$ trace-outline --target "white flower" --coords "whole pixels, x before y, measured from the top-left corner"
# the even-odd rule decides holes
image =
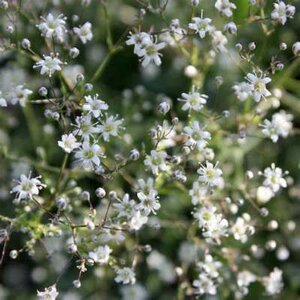
[[[271,80],[271,79],[262,74],[259,78],[256,74],[248,73],[246,77],[249,83],[249,87],[251,88],[251,92],[253,97],[256,102],[258,102],[262,99],[260,98],[265,98],[271,95],[271,93],[267,90],[266,85],[267,84],[272,81]]]
[[[266,289],[266,293],[270,296],[275,295],[280,293],[283,287],[282,275],[282,271],[280,269],[276,268],[274,268],[272,272],[267,276],[263,277],[262,281],[265,288]]]
[[[206,227],[209,223],[214,221],[216,210],[217,210],[215,206],[210,205],[207,207],[202,207],[199,209],[194,213],[194,217],[198,220],[199,227]]]
[[[100,246],[93,251],[89,252],[88,254],[89,258],[91,258],[95,263],[102,264],[107,264],[112,250],[108,245],[103,245],[105,246]]]
[[[152,62],[154,62],[158,67],[161,63],[161,58],[162,54],[158,52],[164,48],[166,44],[164,42],[158,43],[152,39],[149,40],[143,41],[143,43],[142,48],[138,52],[137,54],[140,58],[141,56],[142,66],[145,67]]]
[[[136,211],[131,219],[129,223],[129,226],[131,230],[139,230],[143,225],[147,223],[148,219],[148,217],[141,214],[141,211]]]
[[[265,178],[263,185],[272,189],[273,192],[275,193],[279,191],[281,187],[285,188],[287,187],[287,183],[283,176],[284,175],[282,169],[278,167],[277,168],[273,162],[271,165],[272,166],[265,169],[263,175]]]
[[[160,209],[160,205],[161,206],[158,200],[156,195],[156,191],[152,191],[147,195],[146,195],[142,192],[137,193],[137,196],[141,202],[140,203],[136,205],[136,209],[139,210],[144,211],[142,212],[146,215],[148,215],[152,212],[154,214],[156,214],[156,210]]]
[[[200,294],[201,295],[205,294],[216,295],[217,290],[214,281],[210,278],[208,274],[204,273],[200,273],[199,275],[199,279],[193,281],[193,285],[196,289],[196,294]]]
[[[103,101],[99,99],[98,98],[98,94],[94,95],[96,96],[85,96],[85,103],[83,106],[83,111],[84,111],[91,114],[96,118],[97,118],[102,115],[102,111],[108,109],[108,105]]]
[[[141,51],[144,43],[151,41],[151,37],[148,33],[142,32],[136,34],[130,33],[130,37],[129,38],[126,42],[127,45],[134,45],[134,54],[140,55],[139,54]]]
[[[121,227],[117,225],[114,224],[112,225],[113,229],[104,228],[100,238],[103,243],[107,243],[111,241],[116,243],[118,244],[124,241],[125,239],[125,237]]]
[[[157,192],[154,186],[154,179],[151,177],[149,177],[146,182],[144,179],[139,179],[137,180],[136,189],[140,192],[142,192],[146,195],[148,195],[152,193],[155,193],[155,197],[157,194]]]
[[[237,275],[237,285],[240,287],[248,287],[251,283],[256,281],[256,276],[254,274],[247,270],[246,270],[239,272]]]
[[[207,140],[211,140],[211,135],[208,131],[202,130],[205,128],[201,128],[200,124],[198,121],[194,121],[191,126],[192,127],[184,127],[184,131],[186,135],[187,135],[189,139],[188,140],[185,144],[187,146],[191,146],[193,149],[196,145],[198,149],[200,152],[204,149],[207,144]]]
[[[97,133],[99,133],[99,130],[95,122],[93,125],[91,115],[88,115],[84,116],[77,116],[75,120],[77,124],[73,125],[77,128],[73,132],[73,134],[76,135],[82,136],[85,141],[89,141],[90,137]]]
[[[166,171],[167,167],[166,162],[167,153],[163,151],[161,151],[151,150],[150,155],[144,160],[144,164],[149,168],[150,168],[153,174],[156,175],[160,172],[158,171]]]
[[[32,93],[32,91],[28,89],[25,88],[24,85],[18,85],[13,89],[11,90],[7,97],[7,100],[14,105],[18,103],[23,107],[25,107],[25,105],[28,99],[29,95],[33,94]]]
[[[66,153],[71,153],[74,149],[78,148],[81,144],[82,143],[78,143],[76,139],[72,133],[70,134],[66,134],[62,135],[61,141],[58,141],[58,146],[62,148]]]
[[[234,239],[241,241],[243,243],[247,242],[248,238],[248,235],[253,234],[255,230],[254,227],[249,224],[250,218],[251,217],[247,214],[245,214],[245,217],[238,217],[236,221],[231,227],[231,231],[233,235]]]
[[[229,225],[227,220],[223,218],[224,217],[220,214],[216,214],[207,224],[207,225],[204,229],[203,235],[208,243],[215,243],[220,244],[220,238],[223,236],[228,236],[228,225]]]
[[[228,0],[217,0],[215,4],[215,8],[220,12],[227,17],[231,17],[233,14],[232,9],[236,9],[236,5],[232,3]]]
[[[300,52],[300,42],[298,41],[294,43],[292,47],[292,50],[295,56],[299,56]]]
[[[292,121],[294,117],[290,114],[288,114],[283,110],[278,113],[276,113],[272,116],[272,120],[270,121],[266,119],[264,121],[262,125],[261,126],[263,127],[262,131],[265,136],[270,137],[271,140],[275,143],[277,142],[279,137],[282,136],[280,137],[286,138],[290,133],[293,127]]]
[[[222,263],[218,261],[215,261],[211,255],[210,254],[206,254],[204,260],[204,262],[200,262],[197,264],[197,268],[198,267],[206,273],[212,278],[216,278],[219,276],[219,272],[218,270],[222,267]]]
[[[195,33],[199,33],[200,38],[204,39],[203,38],[207,35],[205,34],[210,31],[211,27],[210,24],[212,20],[209,18],[203,18],[203,16],[201,13],[201,17],[196,17],[192,18],[193,23],[189,23],[188,26],[191,29],[195,31],[197,32]]]
[[[125,128],[121,126],[123,122],[123,119],[118,119],[118,115],[114,115],[116,116],[106,116],[105,120],[101,120],[101,126],[100,124],[97,128],[102,137],[104,141],[109,142],[110,138],[110,136],[114,136],[114,137],[118,136],[119,132],[120,129],[124,129]]]
[[[181,94],[182,98],[180,98],[177,100],[185,102],[181,109],[184,111],[189,110],[200,111],[202,108],[204,104],[206,104],[208,96],[204,94],[201,94],[195,91],[193,91],[188,94],[187,93],[183,93]]]
[[[54,56],[49,56],[43,55],[43,59],[37,62],[33,67],[34,68],[40,68],[40,74],[42,75],[47,74],[50,78],[55,72],[56,71],[61,71],[61,66],[63,63],[61,60]]]
[[[279,23],[283,25],[286,23],[287,19],[287,18],[291,18],[294,16],[295,12],[295,7],[291,5],[286,5],[283,1],[279,1],[276,3],[274,3],[274,9],[271,14],[271,18]]]
[[[189,190],[189,194],[191,198],[192,204],[194,205],[201,204],[208,195],[208,192],[207,187],[205,187],[201,186],[199,182],[194,180],[193,185],[191,190]]]
[[[2,91],[0,91],[0,107],[6,107],[7,106],[7,102],[6,99],[1,97],[2,95]]]
[[[121,290],[122,298],[122,300],[145,300],[148,298],[148,294],[146,290],[143,286],[139,284],[134,284],[136,285],[123,286]]]
[[[62,14],[56,17],[55,17],[50,13],[49,13],[46,18],[42,17],[41,16],[42,21],[41,23],[37,25],[38,29],[42,32],[42,35],[49,39],[52,38],[56,38],[58,42],[63,42],[65,38],[65,34],[67,31],[65,26],[66,22],[65,23],[66,18]]]
[[[220,31],[213,31],[212,34],[212,44],[214,48],[220,52],[227,52],[226,45],[228,42],[228,41],[225,35]]]
[[[117,277],[116,275],[115,280],[117,283],[130,284],[134,284],[136,280],[135,276],[135,272],[130,268],[126,267],[123,268],[118,270],[117,273]]]
[[[56,285],[54,285],[44,289],[44,291],[40,292],[41,291],[37,291],[37,296],[39,300],[54,300],[58,297],[59,293],[57,292]]]
[[[73,29],[74,33],[78,36],[83,44],[85,44],[89,41],[93,39],[93,34],[91,28],[92,30],[92,24],[90,22],[86,22],[85,24],[79,27],[74,27]]]
[[[22,174],[19,181],[16,181],[17,185],[12,188],[11,193],[16,193],[16,199],[18,202],[23,199],[32,199],[34,195],[38,195],[40,190],[47,186],[44,184],[42,184],[40,180],[38,180],[42,177],[40,176],[33,178],[32,179],[30,174],[27,178],[27,176],[23,174]]]
[[[198,174],[200,175],[199,178],[200,181],[205,183],[209,186],[213,187],[214,186],[219,186],[223,183],[222,176],[223,173],[221,169],[217,168],[218,162],[215,165],[215,166],[211,163],[207,161],[206,162],[206,166],[202,165],[200,167],[197,171]]]
[[[244,82],[240,82],[233,86],[233,87],[235,94],[240,101],[245,101],[251,94],[251,87],[248,83]]]
[[[80,147],[76,152],[75,155],[76,160],[77,158],[77,163],[82,166],[85,170],[92,170],[95,166],[99,167],[101,162],[99,157],[103,157],[103,153],[100,146],[96,144],[90,144],[89,142],[85,141],[84,141]]]
[[[117,217],[119,218],[124,217],[128,218],[132,217],[133,214],[135,210],[136,202],[130,198],[129,194],[125,193],[122,199],[123,200],[117,200],[120,202],[113,204],[114,208],[118,211],[118,213]]]

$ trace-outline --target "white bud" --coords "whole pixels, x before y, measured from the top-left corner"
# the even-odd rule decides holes
[[[198,74],[198,70],[193,65],[189,65],[185,67],[184,72],[185,76],[190,77],[188,78],[193,78],[197,76]]]
[[[158,111],[162,114],[164,115],[168,113],[170,109],[170,103],[166,101],[162,102],[161,102],[158,107]]]
[[[103,188],[99,187],[100,188],[97,188],[95,192],[96,196],[100,198],[104,198],[106,196],[106,192]]]
[[[29,49],[31,47],[31,43],[29,39],[24,38],[21,42],[21,46],[25,49]]]
[[[300,54],[300,43],[298,40],[297,42],[293,44],[292,49],[293,52],[295,56],[299,56]]]
[[[230,22],[226,24],[225,23],[224,30],[229,32],[231,34],[236,34],[237,32],[237,27],[235,23],[234,22]]]
[[[131,150],[129,154],[129,158],[134,161],[138,160],[140,156],[140,154],[138,150],[136,149],[132,149],[134,150]]]
[[[74,47],[70,49],[69,52],[69,56],[72,58],[76,58],[79,54],[80,52],[78,48]]]
[[[9,254],[9,255],[12,259],[16,259],[18,256],[18,251],[16,250],[11,250]]]

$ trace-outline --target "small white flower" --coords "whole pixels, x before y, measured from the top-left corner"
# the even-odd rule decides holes
[[[151,150],[150,155],[144,160],[144,164],[149,168],[150,168],[153,174],[156,175],[160,172],[158,171],[166,171],[167,167],[166,162],[167,153],[163,151],[161,151]]]
[[[126,42],[127,45],[133,45],[134,47],[134,54],[139,55],[139,54],[141,51],[144,43],[148,41],[151,41],[151,37],[148,33],[142,32],[136,34],[130,33],[130,37],[129,38]]]
[[[93,167],[99,167],[101,162],[100,158],[103,157],[103,153],[100,146],[96,144],[90,144],[89,142],[85,141],[84,141],[80,147],[76,152],[75,155],[76,160],[77,158],[77,163],[82,166],[85,170],[91,170],[95,168]]]
[[[139,230],[143,225],[147,223],[148,219],[148,217],[141,214],[141,211],[136,211],[131,219],[129,223],[129,226],[131,230]]]
[[[211,134],[207,131],[205,131],[203,127],[202,129],[198,121],[194,121],[191,126],[192,127],[184,127],[184,133],[188,136],[189,140],[184,144],[193,148],[196,146],[200,152],[203,150],[207,144],[207,140],[211,140]]]
[[[193,91],[188,94],[187,93],[183,93],[181,94],[182,98],[180,98],[177,100],[184,102],[185,102],[181,109],[184,111],[189,110],[200,111],[202,108],[204,104],[206,104],[208,97],[208,96],[204,94],[200,94],[199,92]]]
[[[135,272],[130,268],[126,267],[123,268],[118,270],[117,273],[117,277],[116,275],[115,280],[117,283],[128,284],[134,284],[136,280],[135,276]]]
[[[248,217],[238,217],[236,221],[231,227],[231,231],[233,235],[234,239],[241,241],[243,243],[247,242],[248,238],[248,235],[253,234],[254,234],[254,227],[251,225],[249,223]],[[248,215],[246,214],[246,216],[250,216]]]
[[[96,118],[97,118],[102,115],[102,111],[104,110],[108,110],[108,105],[103,101],[99,99],[98,98],[98,94],[94,95],[96,96],[85,96],[85,103],[83,106],[83,111],[84,111],[91,114]]]
[[[283,25],[286,23],[288,17],[289,18],[293,18],[293,17],[295,13],[295,8],[294,6],[285,4],[283,1],[279,1],[276,3],[274,3],[274,9],[271,14],[271,18],[275,21]]]
[[[39,300],[55,300],[58,296],[59,294],[56,288],[56,285],[54,285],[44,289],[44,291],[37,291],[37,296]]]
[[[47,186],[44,184],[42,184],[40,180],[38,180],[42,177],[40,176],[33,178],[32,179],[30,174],[27,178],[27,176],[23,174],[22,174],[19,181],[16,181],[17,185],[12,188],[11,193],[16,193],[16,199],[18,202],[23,199],[32,199],[34,195],[38,195],[40,190]]]
[[[145,215],[149,215],[152,211],[153,214],[156,214],[156,211],[159,210],[161,205],[160,204],[157,198],[156,193],[155,191],[151,191],[148,195],[145,195],[145,194],[141,192],[137,193],[137,196],[141,202],[136,205],[136,209],[139,210],[143,211]]]
[[[62,135],[61,141],[58,141],[58,146],[62,148],[66,153],[71,153],[74,149],[78,148],[81,144],[82,143],[78,143],[76,139],[72,133],[70,134],[66,134]]]
[[[239,272],[237,275],[237,285],[240,287],[248,287],[251,283],[256,281],[256,276],[254,274],[247,270],[246,270]]]
[[[228,42],[228,41],[225,35],[220,31],[213,31],[212,34],[212,44],[215,49],[220,52],[227,52],[226,45]]]
[[[50,13],[49,13],[46,18],[42,17],[41,16],[42,21],[41,23],[37,25],[38,29],[42,32],[42,35],[49,39],[52,38],[56,38],[58,42],[62,42],[64,41],[66,32],[67,32],[66,27],[66,18],[62,14],[56,17],[55,17]]]
[[[203,203],[203,202],[208,195],[208,192],[207,187],[204,186],[204,187],[200,185],[201,184],[197,181],[195,181],[194,180],[193,185],[191,190],[189,190],[189,194],[191,198],[192,203],[193,205],[197,205]]]
[[[219,270],[222,266],[222,263],[219,261],[215,261],[211,255],[210,254],[206,254],[204,258],[204,262],[199,262],[197,265],[197,266],[212,278],[217,278],[219,275]]]
[[[110,257],[111,252],[112,254],[112,249],[107,245],[104,246],[100,246],[93,251],[89,252],[88,256],[89,256],[90,260],[91,259],[96,263],[103,265],[103,264],[107,264]]]
[[[275,193],[279,191],[281,187],[285,188],[287,187],[287,183],[285,179],[283,177],[284,174],[281,168],[278,167],[277,168],[273,162],[271,165],[272,166],[265,169],[263,175],[265,178],[263,185],[272,189],[273,192]]]
[[[205,165],[201,165],[197,172],[199,175],[199,179],[200,181],[205,183],[209,186],[213,187],[216,186],[220,186],[222,183],[222,175],[223,173],[221,169],[217,168],[218,162],[215,165],[215,166],[211,163],[207,161],[206,162],[206,167]]]
[[[248,83],[244,82],[240,82],[233,86],[234,92],[236,96],[239,100],[243,102],[244,101],[251,95],[251,87]]]
[[[101,120],[101,124],[100,126],[99,124],[97,128],[101,136],[105,142],[109,142],[110,138],[110,136],[116,137],[119,133],[119,129],[120,130],[125,128],[121,126],[124,120],[122,119],[118,119],[118,115],[114,115],[116,116],[106,116],[105,120]]]
[[[50,77],[57,71],[61,71],[61,66],[63,63],[62,61],[55,56],[48,56],[44,55],[42,60],[38,61],[33,67],[34,68],[40,68],[40,74],[42,75],[46,74]]]
[[[263,127],[262,131],[264,135],[268,137],[275,143],[277,142],[280,136],[284,138],[286,138],[290,133],[293,127],[292,121],[294,117],[290,114],[288,114],[283,110],[278,113],[276,113],[272,116],[272,120],[270,121],[266,119],[264,121],[262,125],[261,126]]]
[[[92,24],[90,22],[86,22],[85,24],[79,27],[74,27],[73,29],[74,33],[78,36],[83,44],[85,44],[89,41],[93,39],[93,34],[91,28],[92,30]]]
[[[7,107],[7,102],[5,98],[1,97],[2,95],[2,91],[0,91],[0,107]]]
[[[25,88],[24,85],[17,85],[15,88],[10,91],[7,97],[7,99],[10,103],[14,105],[18,103],[23,107],[25,107],[27,101],[29,96],[32,94],[32,91],[28,89]]]
[[[78,135],[83,137],[82,138],[86,141],[89,141],[90,137],[97,133],[99,133],[99,130],[97,126],[96,127],[97,123],[92,124],[92,119],[91,115],[88,115],[84,116],[77,116],[75,120],[76,122],[76,124],[74,125],[76,128],[73,132],[74,135]]]
[[[203,18],[203,16],[201,12],[201,17],[196,17],[192,18],[193,23],[190,23],[189,22],[188,27],[198,33],[200,37],[201,38],[203,39],[206,35],[206,33],[210,31],[211,27],[210,23],[211,23],[212,20],[209,18]]]
[[[202,294],[216,295],[217,291],[216,286],[214,282],[209,276],[208,274],[204,273],[200,273],[198,279],[193,281],[193,285],[196,289],[196,294],[197,294],[204,295]]]
[[[232,9],[236,9],[236,5],[232,3],[228,0],[217,0],[215,4],[215,8],[220,12],[227,17],[231,17],[233,14]]]
[[[148,65],[152,62],[154,62],[157,66],[161,65],[161,58],[162,54],[158,52],[164,48],[166,44],[164,42],[158,43],[152,39],[151,40],[143,41],[143,43],[142,47],[138,53],[137,53],[140,58],[141,56],[142,66],[145,67]]]
[[[260,98],[265,98],[271,95],[271,93],[267,90],[266,86],[270,81],[271,83],[271,79],[262,74],[259,78],[256,74],[248,73],[246,77],[246,78],[249,83],[249,87],[251,88],[251,92],[253,97],[256,102],[258,102],[262,99]]]
[[[299,56],[300,54],[300,42],[298,41],[294,43],[292,47],[292,50],[295,56]]]
[[[125,217],[129,219],[133,214],[135,210],[136,202],[130,198],[129,194],[125,193],[122,199],[123,200],[118,200],[118,203],[114,203],[113,205],[115,209],[116,209],[118,213],[117,217],[120,218]]]
[[[280,293],[283,287],[282,272],[280,269],[276,268],[274,268],[272,272],[267,276],[263,277],[262,281],[264,286],[266,290],[266,293],[270,296],[275,295]]]

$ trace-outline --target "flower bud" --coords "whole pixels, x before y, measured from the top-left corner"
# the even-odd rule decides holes
[[[86,83],[84,87],[85,91],[89,92],[92,91],[93,87],[94,86],[90,83]]]
[[[25,49],[29,49],[31,47],[31,43],[29,39],[24,38],[21,42],[21,46]]]
[[[234,22],[230,22],[226,24],[225,23],[224,30],[231,34],[236,34],[237,32],[237,27],[235,23]]]
[[[48,91],[46,87],[41,87],[38,92],[39,92],[39,93],[42,97],[46,97],[48,93]]]
[[[80,53],[81,52],[77,49],[79,48],[74,47],[70,49],[69,52],[69,56],[72,58],[76,58]]]
[[[292,49],[293,52],[295,56],[299,56],[300,54],[300,43],[298,40],[297,42],[293,44]]]
[[[100,187],[96,189],[95,193],[98,198],[104,198],[106,195],[106,191],[102,188]]]
[[[250,42],[252,43],[249,43],[248,47],[250,51],[252,51],[256,49],[256,45],[255,42]]]
[[[18,252],[17,250],[11,250],[9,254],[10,258],[15,259],[17,258],[19,253]]]
[[[129,158],[134,161],[138,160],[140,156],[140,154],[138,150],[136,149],[132,149],[134,150],[131,150],[129,154]]]
[[[80,74],[77,75],[76,79],[77,83],[78,83],[84,80],[84,75],[80,73]]]
[[[66,208],[67,204],[67,203],[64,197],[60,197],[56,199],[56,204],[59,210],[64,210]]]
[[[170,103],[169,103],[166,101],[162,102],[161,102],[158,107],[158,111],[162,114],[164,115],[168,113],[170,109]]]
[[[279,47],[281,51],[283,51],[287,49],[287,44],[282,42],[282,44],[281,42]]]

